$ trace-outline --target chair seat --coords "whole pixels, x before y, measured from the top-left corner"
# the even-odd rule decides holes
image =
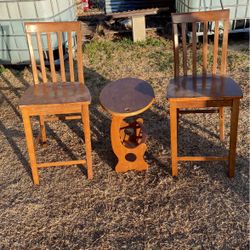
[[[189,76],[185,76],[170,80],[167,90],[167,99],[176,98],[206,98],[210,99],[217,100],[228,98],[241,98],[243,95],[241,90],[237,83],[232,79],[228,77],[216,75],[210,75],[202,76],[195,76],[197,77]]]
[[[41,84],[37,84],[28,88],[20,99],[19,104],[21,106],[37,105],[60,104],[73,103],[84,102],[91,103],[91,97],[88,89],[85,84],[81,84],[76,82],[73,83],[67,82],[65,83],[55,83]]]

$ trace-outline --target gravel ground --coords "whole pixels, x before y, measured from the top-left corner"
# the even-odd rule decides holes
[[[227,178],[227,164],[222,162],[188,163],[179,163],[179,176],[175,180],[171,176],[171,172],[168,105],[165,99],[165,91],[169,80],[173,75],[171,43],[155,38],[143,43],[133,44],[125,40],[121,42],[93,41],[85,46],[85,79],[93,98],[91,109],[91,127],[92,133],[94,178],[91,182],[86,179],[86,170],[80,166],[48,168],[40,171],[40,186],[33,186],[31,178],[22,122],[17,102],[26,88],[32,84],[32,74],[29,66],[22,70],[10,68],[3,71],[0,75],[0,189],[0,249],[249,249],[248,236],[249,164],[249,105],[248,100],[249,62],[248,49],[229,51],[229,73],[240,85],[244,93],[241,105],[235,179]],[[124,174],[117,174],[114,170],[116,159],[112,152],[109,135],[110,117],[99,105],[98,98],[100,91],[108,81],[127,76],[138,77],[150,82],[155,90],[156,101],[152,108],[143,114],[149,135],[146,159],[150,166],[148,171],[142,172],[130,171]],[[228,145],[230,110],[226,109],[226,143],[220,143],[218,136],[218,117],[214,114],[187,115],[180,120],[180,153],[207,154],[225,153]],[[76,121],[47,123],[48,145],[45,149],[38,147],[38,160],[58,160],[82,157],[84,153],[81,122]],[[34,133],[38,134],[38,122],[34,119]]]

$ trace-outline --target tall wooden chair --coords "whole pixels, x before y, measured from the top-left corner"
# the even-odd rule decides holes
[[[171,153],[172,163],[172,175],[176,177],[178,173],[177,166],[179,161],[229,161],[229,177],[233,177],[235,169],[236,147],[238,119],[240,98],[242,98],[242,91],[232,78],[226,77],[228,39],[229,17],[229,10],[217,10],[215,11],[210,11],[176,14],[172,14],[173,32],[174,58],[174,68],[175,78],[170,81],[167,90],[167,96],[170,106]],[[217,112],[219,115],[219,123],[220,139],[224,140],[224,107],[231,107],[230,149],[228,155],[222,157],[216,156],[179,156],[177,153],[178,141],[177,136],[179,115],[190,113],[212,113]],[[197,23],[203,26],[202,65],[202,74],[197,75]],[[213,55],[212,74],[208,74],[208,26],[214,27],[214,40]],[[186,38],[188,27],[192,27],[191,35],[192,39],[192,61],[191,73],[189,76],[188,61],[188,56]],[[224,26],[223,35],[220,73],[217,75],[219,44],[219,31],[221,23]],[[182,46],[182,58],[183,70],[180,71],[180,58],[179,60],[180,43]],[[181,31],[181,43],[180,41],[178,31]]]
[[[25,23],[25,27],[30,55],[34,81],[34,86],[30,86],[25,92],[20,100],[19,105],[22,115],[28,151],[34,184],[39,184],[38,168],[54,166],[63,166],[75,164],[87,164],[88,179],[92,179],[93,174],[92,169],[91,142],[90,134],[89,111],[89,105],[91,101],[91,97],[88,89],[84,83],[82,49],[82,37],[81,26],[79,22],[41,22],[39,23]],[[81,119],[83,123],[83,127],[86,147],[86,159],[67,161],[38,163],[36,159],[35,148],[35,141],[33,137],[30,119],[33,116],[38,116],[40,121],[40,139],[42,143],[46,143],[46,135],[45,122],[49,120],[57,120],[63,117],[66,119]],[[56,37],[58,44],[59,57],[60,65],[61,79],[58,79],[55,68],[55,64],[52,41],[52,36]],[[68,44],[69,76],[68,80],[65,70],[66,66],[64,60],[65,55],[62,42],[65,35],[67,35]],[[74,39],[73,33],[75,34],[77,51],[76,56],[78,77],[77,81],[75,80],[73,55]],[[45,49],[48,53],[51,75],[51,82],[49,80],[45,64]],[[35,53],[39,54],[41,74],[41,81],[37,68],[38,66],[35,57]],[[38,50],[34,49],[34,42],[36,42]],[[47,48],[44,47],[47,42]]]

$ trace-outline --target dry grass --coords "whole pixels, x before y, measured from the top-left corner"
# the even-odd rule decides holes
[[[170,158],[169,122],[168,107],[165,98],[165,92],[169,79],[173,76],[171,42],[152,38],[145,43],[133,44],[126,39],[119,42],[94,41],[85,46],[85,74],[86,84],[90,88],[93,98],[91,109],[91,125],[92,131],[94,180],[88,182],[84,168],[77,166],[40,170],[40,186],[34,187],[31,180],[23,128],[18,107],[18,100],[24,91],[33,82],[30,67],[20,71],[12,69],[1,70],[0,77],[0,189],[0,249],[248,249],[247,225],[248,221],[249,175],[249,142],[248,117],[249,105],[248,101],[249,59],[247,52],[229,50],[229,73],[240,85],[244,92],[241,108],[239,127],[237,167],[235,178],[229,179],[226,174],[227,167],[226,163],[183,163],[179,165],[179,178],[173,179],[170,174],[171,167]],[[127,76],[139,77],[150,82],[155,90],[156,102],[152,108],[143,114],[149,135],[148,142],[148,150],[146,158],[150,165],[148,172],[137,172],[131,171],[124,174],[116,174],[114,168],[116,161],[111,149],[109,136],[110,116],[99,106],[98,99],[100,91],[108,81]],[[217,115],[187,115],[181,119],[180,137],[181,141],[180,152],[184,153],[192,152],[209,154],[225,153],[228,145],[229,119],[230,110],[227,110],[226,135],[227,140],[224,145],[218,140]],[[44,149],[39,148],[39,159],[48,160],[79,157],[83,155],[81,122],[58,122],[48,124],[48,147]],[[37,121],[33,131],[38,132]]]

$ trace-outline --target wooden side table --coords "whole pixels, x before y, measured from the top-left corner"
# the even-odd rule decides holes
[[[118,159],[118,162],[115,168],[116,172],[125,172],[129,170],[148,170],[148,165],[143,158],[146,150],[146,135],[143,123],[143,119],[139,118],[131,122],[124,121],[125,118],[137,115],[147,110],[151,106],[154,101],[154,92],[150,84],[142,80],[133,78],[124,78],[113,82],[112,82],[105,86],[100,95],[100,104],[112,115],[111,132],[111,138],[112,148]]]

